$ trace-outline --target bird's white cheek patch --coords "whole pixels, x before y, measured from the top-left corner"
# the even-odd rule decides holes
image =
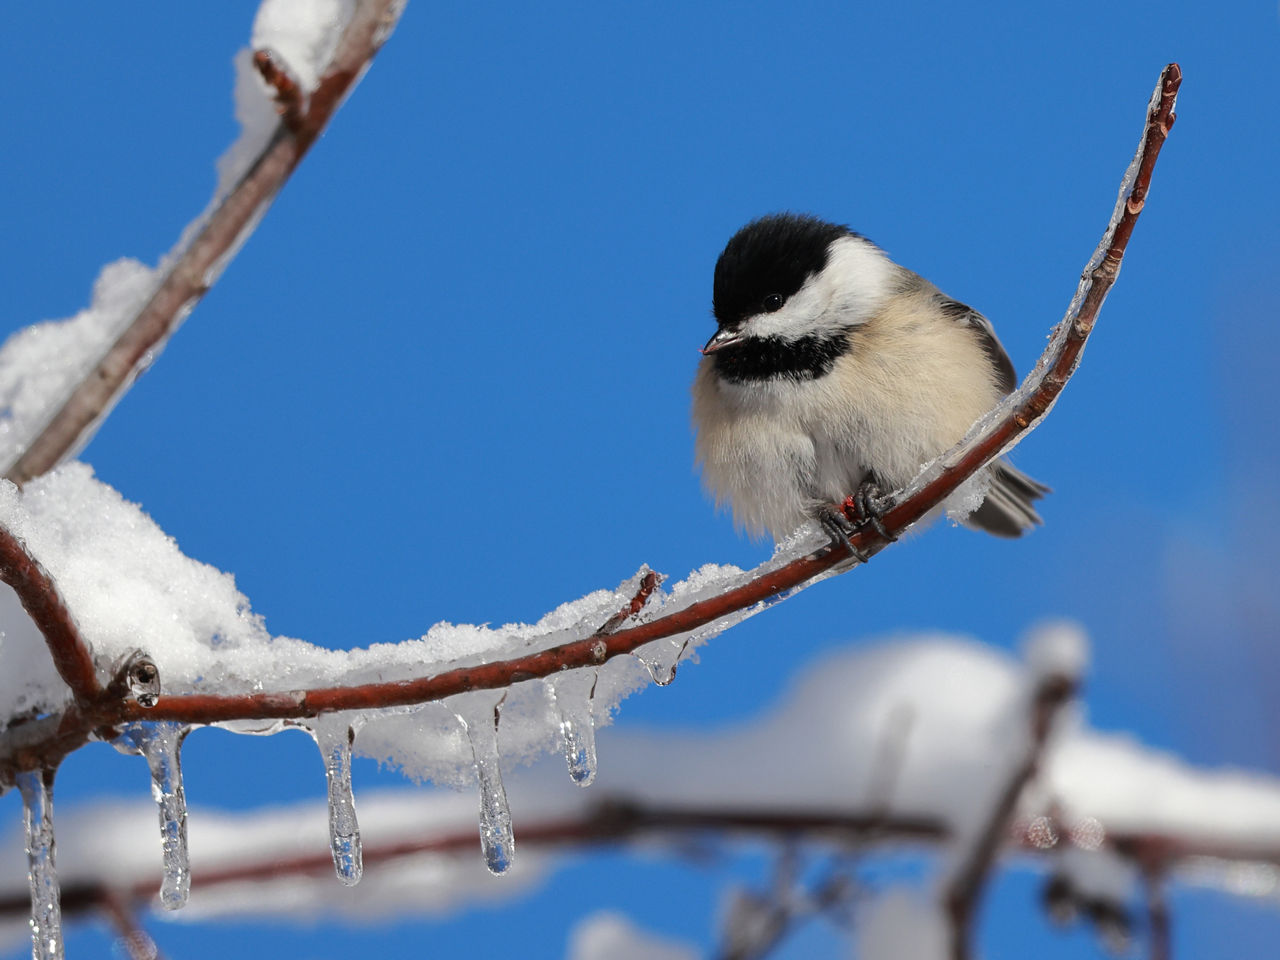
[[[760,337],[776,336],[790,341],[812,335],[837,332],[866,321],[882,307],[892,285],[893,265],[879,248],[861,239],[846,236],[834,242],[830,248],[827,265],[820,273],[812,275],[778,312],[759,314],[749,319],[744,326],[744,334]]]
[[[784,339],[793,340],[814,333],[825,304],[811,280],[799,291],[790,297],[781,309],[773,313],[760,314],[749,319],[745,326],[747,332],[758,337],[778,336]]]

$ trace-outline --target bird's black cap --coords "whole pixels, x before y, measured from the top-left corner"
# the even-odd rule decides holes
[[[764,310],[764,300],[774,294],[780,295],[784,301],[799,290],[810,276],[826,267],[829,245],[839,237],[855,235],[848,227],[830,223],[809,215],[780,212],[762,217],[741,228],[728,242],[715,266],[713,288],[713,312],[720,327],[732,326]]]

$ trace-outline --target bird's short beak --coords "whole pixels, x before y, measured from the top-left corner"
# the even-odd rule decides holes
[[[721,328],[712,336],[701,350],[702,354],[709,355],[742,339],[741,333],[737,330],[730,328]]]

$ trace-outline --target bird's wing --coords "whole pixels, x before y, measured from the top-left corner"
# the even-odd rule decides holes
[[[1004,394],[1014,390],[1017,385],[1016,372],[1010,359],[996,335],[993,326],[987,318],[972,308],[960,302],[944,297],[941,304],[942,311],[947,317],[972,328],[978,336],[981,344],[992,364],[996,374],[996,382]]]

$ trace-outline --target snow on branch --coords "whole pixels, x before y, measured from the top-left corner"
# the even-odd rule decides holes
[[[98,328],[73,348],[86,353],[80,365],[71,365],[62,342],[50,362],[41,352],[49,341],[21,334],[8,344],[17,355],[0,356],[0,366],[15,370],[20,381],[5,405],[13,411],[0,461],[4,477],[21,486],[83,447],[115,403],[149,365],[189,312],[216,281],[393,30],[404,0],[362,0],[344,25],[314,24],[320,41],[311,49],[299,50],[299,63],[286,65],[279,56],[259,47],[256,66],[276,94],[281,116],[271,128],[247,129],[228,155],[230,166],[207,214],[189,229],[161,266],[162,276],[155,280],[139,265],[114,264],[100,278],[93,307],[76,320]],[[273,24],[271,3],[263,4],[254,41],[269,42],[280,32],[296,48],[300,24]],[[315,75],[315,86],[303,102],[297,79],[283,80],[289,67]],[[314,66],[305,60],[317,47],[333,50],[326,61]],[[69,366],[75,371],[71,380],[62,375]],[[265,100],[260,89],[247,95]]]
[[[0,578],[13,589],[23,607],[45,639],[58,674],[70,689],[77,703],[84,705],[97,699],[102,694],[92,656],[56,585],[41,565],[27,550],[25,544],[6,527],[0,525]]]

